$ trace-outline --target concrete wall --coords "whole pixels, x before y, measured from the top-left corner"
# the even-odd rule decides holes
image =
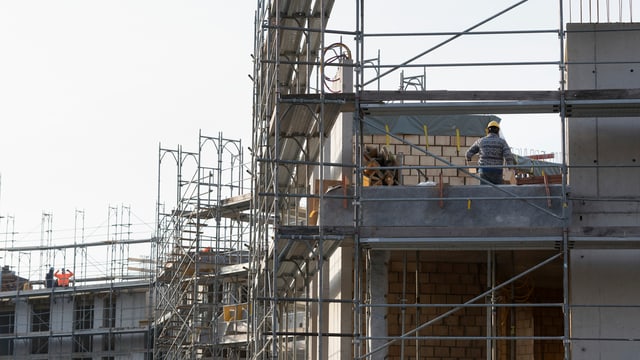
[[[134,292],[132,293],[122,293],[117,297],[116,308],[116,327],[128,329],[141,328],[141,320],[147,320],[147,294],[140,292]],[[143,333],[121,335],[116,337],[116,351],[120,353],[129,353],[125,356],[119,357],[121,359],[141,360],[145,359],[144,354],[140,352],[148,346],[145,343],[145,337]]]
[[[635,359],[640,353],[640,343],[627,340],[640,338],[640,328],[637,323],[640,318],[640,310],[637,306],[640,298],[640,289],[637,285],[640,266],[640,250],[614,250],[584,251],[573,250],[571,254],[571,303],[578,306],[572,308],[571,315],[572,359],[576,360],[589,359]],[[610,339],[597,341],[587,340],[594,338]],[[610,304],[606,307],[601,307],[602,304]],[[626,307],[633,304],[637,307]]]
[[[577,226],[636,226],[640,221],[636,202],[617,201],[613,202],[591,201],[589,199],[637,197],[640,193],[640,143],[637,138],[640,133],[640,122],[637,118],[619,117],[593,118],[577,118],[570,117],[567,121],[567,139],[568,161],[570,166],[569,179],[572,197],[587,199],[575,202],[573,212],[573,223]],[[640,64],[632,62],[640,61],[640,24],[569,24],[567,38],[568,88],[572,90],[587,89],[611,89],[640,88]],[[616,62],[607,64],[603,62]]]
[[[54,292],[53,299],[41,299],[37,306],[49,310],[49,329],[54,336],[48,338],[49,354],[37,355],[31,355],[31,345],[32,339],[21,336],[32,333],[33,310],[36,303],[27,299],[26,295],[17,299],[15,309],[15,330],[18,337],[14,343],[14,354],[20,358],[70,359],[73,355],[73,344],[70,334],[74,331],[73,327],[75,299],[71,292],[57,294]],[[116,346],[114,351],[103,351],[102,342],[106,335],[93,335],[93,349],[91,353],[81,354],[98,359],[107,356],[111,356],[115,359],[145,359],[145,337],[143,333],[115,335]],[[147,294],[143,292],[132,292],[116,294],[116,303],[118,307],[116,311],[116,329],[138,329],[142,327],[140,320],[147,320],[146,300]],[[92,301],[94,305],[93,324],[93,329],[104,329],[103,322],[103,308],[105,296],[91,294],[87,297],[87,301]],[[51,332],[44,332],[42,340]],[[55,336],[56,334],[65,336]]]
[[[574,202],[572,226],[611,227],[638,226],[640,219],[637,201],[622,201],[626,197],[638,198],[640,194],[640,140],[640,122],[638,118],[608,117],[604,118],[569,118],[567,131],[569,166],[589,166],[589,168],[570,168],[571,197],[580,198]],[[570,277],[571,304],[578,305],[571,312],[572,350],[572,359],[627,359],[636,358],[640,352],[640,343],[624,340],[640,337],[637,324],[640,317],[640,309],[625,307],[598,307],[602,304],[637,305],[640,292],[637,287],[640,252],[636,250],[619,250],[579,251],[571,251]],[[567,28],[568,89],[607,89],[640,88],[640,24],[570,24]],[[608,338],[618,340],[604,341],[579,340],[581,339]],[[570,64],[581,61],[585,64]],[[607,199],[617,201],[597,201]]]
[[[518,235],[536,236],[536,228],[541,231],[564,226],[565,222],[547,212],[562,215],[562,205],[559,199],[552,200],[550,209],[547,203],[544,185],[502,185],[497,189],[491,186],[477,185],[475,186],[451,186],[443,188],[443,199],[441,207],[439,188],[434,186],[384,186],[366,187],[362,189],[362,225],[373,227],[406,227],[411,226],[452,227],[451,236],[456,237],[461,228],[477,228],[486,227],[517,228],[526,227],[530,233]],[[325,199],[321,211],[324,211],[323,225],[350,226],[353,210],[350,204],[345,208],[341,200]],[[560,196],[561,187],[557,185],[550,185],[551,196]],[[526,202],[510,194],[522,197],[539,197]],[[341,194],[343,190],[337,189],[334,194]],[[398,233],[397,237],[404,236]]]

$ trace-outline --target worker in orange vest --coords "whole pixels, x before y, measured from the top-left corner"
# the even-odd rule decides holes
[[[74,273],[63,268],[61,273],[59,270],[55,272],[54,276],[58,279],[57,281],[57,285],[61,287],[68,287],[69,285],[70,279],[74,274]]]

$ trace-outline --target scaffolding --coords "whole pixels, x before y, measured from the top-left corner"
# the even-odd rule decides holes
[[[566,43],[584,33],[613,32],[615,28],[573,27],[568,23],[629,22],[624,31],[636,31],[631,1],[617,5],[596,1],[515,1],[488,5],[486,15],[465,13],[465,4],[457,4],[448,12],[425,13],[423,2],[392,4],[357,0],[350,3],[353,19],[341,28],[329,28],[339,5],[333,1],[275,1],[257,1],[254,52],[253,196],[249,282],[252,313],[249,355],[254,359],[513,358],[571,358],[577,346],[600,348],[600,344],[638,350],[634,330],[629,335],[596,336],[580,327],[589,312],[617,308],[620,316],[638,310],[638,302],[595,301],[583,293],[585,267],[577,260],[592,251],[599,256],[609,251],[621,251],[618,272],[633,271],[633,262],[622,254],[639,248],[637,224],[607,213],[614,207],[632,218],[639,193],[630,185],[608,197],[599,193],[585,200],[572,195],[582,190],[580,178],[610,168],[637,177],[637,164],[603,160],[590,164],[568,145],[580,146],[575,126],[582,119],[640,116],[640,103],[636,81],[578,85],[581,66],[597,68],[620,65],[637,66],[637,59],[569,59],[575,52]],[[482,181],[460,154],[460,128],[430,134],[424,121],[424,133],[395,133],[392,128],[399,118],[467,117],[478,114],[554,117],[562,146],[559,182],[552,184],[546,174],[538,185],[478,186]],[[365,153],[370,145],[396,146],[400,165],[370,167]],[[411,19],[448,17],[463,30],[431,30],[428,21],[387,20],[399,12]],[[399,172],[395,186],[366,186],[365,180],[369,172]],[[451,60],[453,52],[431,57],[449,46],[472,47],[463,62]],[[478,214],[495,213],[504,218],[517,218],[512,225],[488,221]],[[433,143],[444,139],[455,152],[448,157]],[[545,17],[538,22],[531,14],[543,6]],[[518,19],[526,16],[534,25],[524,29]],[[617,224],[605,227],[594,212]],[[454,178],[470,179],[469,186],[454,183]],[[524,84],[523,73],[529,74],[533,84]],[[393,43],[392,54],[379,51]],[[525,165],[543,170],[548,164]]]
[[[637,271],[640,246],[637,125],[633,122],[640,114],[640,80],[636,80],[638,24],[634,23],[632,2],[524,0],[484,2],[483,12],[469,14],[466,7],[479,2],[441,2],[448,10],[420,1],[402,2],[306,0],[258,0],[255,16],[253,126],[250,169],[246,165],[241,141],[199,134],[196,151],[158,147],[157,217],[154,238],[135,239],[129,206],[110,207],[106,232],[99,242],[87,241],[83,210],[76,210],[72,242],[57,243],[51,213],[43,211],[39,238],[24,246],[16,241],[13,217],[7,216],[2,269],[0,273],[0,358],[24,359],[145,356],[157,359],[509,359],[632,358],[639,348]],[[531,156],[514,166],[519,175],[503,185],[486,184],[464,157],[464,149],[483,135],[487,122],[507,115],[528,119],[553,118],[561,144],[559,163],[540,162],[545,156]],[[77,274],[69,287],[49,287],[44,273],[52,266],[72,269]],[[148,256],[130,257],[132,245],[142,245]]]
[[[250,203],[250,194],[245,181],[247,168],[243,165],[243,149],[240,141],[227,139],[220,134],[216,138],[199,134],[198,149],[193,152],[184,151],[180,145],[177,149],[159,148],[158,200],[158,232],[155,247],[157,270],[155,285],[154,357],[170,359],[219,358],[239,359],[245,357],[248,334],[246,323],[250,311],[247,296],[248,222],[247,210]],[[175,175],[175,181],[167,180],[166,172]]]

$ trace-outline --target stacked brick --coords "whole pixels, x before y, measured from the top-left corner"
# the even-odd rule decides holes
[[[406,167],[399,171],[400,185],[412,186],[427,181],[433,181],[439,184],[442,175],[442,183],[452,185],[477,185],[480,181],[456,167],[465,165],[465,155],[467,148],[477,140],[480,136],[436,136],[402,135],[394,134],[403,140],[384,135],[365,135],[363,141],[364,146],[372,146],[381,148],[385,145],[389,151],[400,159],[401,165]],[[451,166],[431,156],[434,155],[453,165]],[[475,169],[471,168],[467,172],[475,173]],[[432,154],[428,155],[425,151]]]

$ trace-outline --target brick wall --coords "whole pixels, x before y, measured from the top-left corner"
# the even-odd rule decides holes
[[[384,135],[365,135],[363,141],[364,145],[379,147],[386,146],[391,153],[402,157],[402,166],[419,166],[424,168],[401,169],[399,178],[401,185],[414,185],[426,181],[434,181],[438,183],[441,174],[443,183],[453,185],[477,185],[480,181],[455,168],[451,168],[446,164],[432,156],[425,154],[424,150],[455,165],[464,166],[466,150],[480,137],[460,136],[458,140],[457,136],[436,136],[402,135],[394,135],[402,137],[403,141]],[[438,167],[436,168],[425,168],[427,167]]]
[[[562,309],[558,307],[551,307],[547,308],[536,308],[533,314],[535,327],[535,336],[553,336],[555,337],[562,336],[564,332],[564,321]],[[564,359],[564,350],[562,340],[541,340],[535,342],[534,350],[535,354],[535,359],[554,360],[560,360]],[[563,294],[560,289],[537,289],[537,299],[547,302],[552,302],[561,303]]]
[[[389,308],[388,319],[388,336],[397,336],[402,334],[403,319],[405,333],[450,310],[452,307],[410,307],[417,302],[421,304],[462,304],[485,290],[486,268],[485,264],[421,261],[419,255],[416,260],[415,252],[407,253],[407,270],[406,279],[403,278],[404,266],[404,252],[393,252],[390,262],[389,287],[389,302],[397,304],[407,303],[408,307],[404,311],[398,307]],[[404,340],[404,360],[416,359],[445,360],[467,360],[485,358],[485,340],[458,339],[454,337],[485,337],[486,320],[485,309],[480,307],[462,309],[420,330],[417,336],[432,336],[436,338],[427,340],[419,340],[416,347],[416,340]],[[389,360],[401,360],[402,343],[397,342],[389,348]],[[406,286],[403,292],[403,282]]]
[[[389,307],[387,321],[388,335],[394,337],[407,333],[452,309],[452,306],[417,307],[412,304],[461,304],[486,291],[486,264],[482,262],[463,261],[472,257],[459,252],[455,258],[449,258],[446,252],[440,253],[429,252],[429,260],[425,260],[427,252],[391,252],[389,267],[389,292],[387,300],[390,304],[407,304],[404,310],[399,307]],[[486,339],[471,339],[486,336],[486,307],[468,307],[460,310],[419,330],[417,336],[434,337],[430,339],[397,341],[389,347],[389,360],[408,360],[419,359],[442,360],[465,360],[486,358]],[[563,336],[563,317],[561,307],[531,307],[517,306],[513,307],[496,307],[497,336],[533,337],[538,336]],[[563,354],[562,340],[546,340],[518,339],[518,340],[496,340],[496,355],[499,360],[517,359],[522,360],[544,359],[549,360],[562,360]],[[535,275],[520,288],[521,282],[516,282],[516,300],[512,299],[511,287],[503,288],[496,293],[499,303],[562,303],[562,289],[537,288]],[[504,280],[514,275],[497,269],[497,277]],[[471,337],[466,340],[459,337]]]

